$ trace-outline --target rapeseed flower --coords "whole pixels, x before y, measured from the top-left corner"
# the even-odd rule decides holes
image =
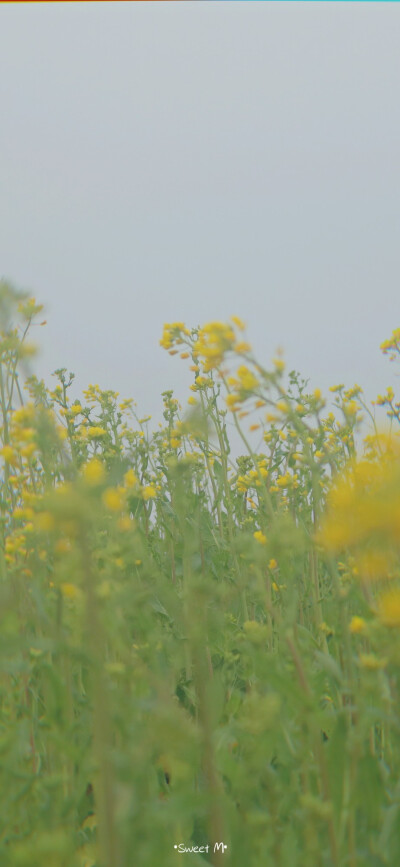
[[[386,593],[382,594],[379,600],[378,617],[382,623],[384,625],[388,627],[400,627],[400,588],[396,588],[388,591]]]
[[[241,365],[237,370],[237,374],[239,378],[239,386],[242,391],[250,392],[255,390],[259,386],[259,382],[257,378],[251,370],[245,365]]]
[[[87,434],[88,438],[93,439],[102,437],[107,435],[107,432],[103,427],[94,425],[94,426],[88,428],[87,430]]]
[[[48,532],[53,530],[55,526],[55,519],[52,513],[48,511],[42,511],[37,514],[35,521],[36,525],[39,530],[44,532]]]
[[[226,396],[225,400],[228,407],[232,412],[234,412],[238,410],[238,403],[240,402],[240,398],[238,394],[237,394],[233,392],[226,395]]]
[[[154,485],[150,484],[148,485],[143,487],[142,490],[142,495],[143,499],[147,501],[148,500],[152,498],[155,498],[157,494],[157,491]]]
[[[113,488],[109,487],[103,492],[102,499],[105,506],[109,511],[116,512],[120,511],[124,507],[125,501],[125,491],[122,489],[117,487]]]
[[[175,322],[173,323],[167,323],[164,325],[163,334],[160,340],[160,344],[164,349],[169,350],[176,344],[181,344],[183,341],[183,336],[187,336],[191,334],[185,326],[183,322]]]
[[[88,484],[92,485],[96,485],[100,483],[104,480],[105,476],[105,469],[103,464],[98,458],[94,458],[90,461],[83,467],[82,472],[83,477]]]
[[[124,477],[124,486],[127,488],[133,488],[137,486],[138,484],[138,479],[133,469],[129,469],[125,474]]]
[[[231,320],[236,326],[239,330],[244,331],[246,327],[245,324],[241,318],[237,316],[234,315],[230,317]]]
[[[349,625],[349,629],[352,634],[364,634],[366,627],[366,622],[362,617],[358,616],[353,616]]]
[[[381,444],[386,450],[372,460],[353,460],[347,470],[335,482],[329,494],[326,514],[317,538],[325,548],[333,553],[348,548],[355,549],[359,559],[357,566],[363,570],[366,577],[385,577],[393,562],[393,553],[400,540],[400,446],[398,440],[393,437],[386,441],[382,437]]]
[[[386,667],[388,660],[385,658],[379,658],[373,654],[360,654],[358,661],[359,666],[364,669],[371,671],[377,671],[382,669]]]
[[[18,456],[15,452],[14,448],[10,445],[6,445],[0,448],[0,453],[8,464],[15,467],[18,463]]]
[[[234,348],[236,341],[236,337],[233,327],[229,324],[214,321],[206,324],[199,330],[196,341],[193,348],[196,357],[199,357],[202,361],[204,371],[207,372],[220,365],[226,352],[230,351]]]
[[[77,599],[81,595],[81,591],[75,584],[68,582],[63,582],[60,587],[63,597],[71,601]]]
[[[383,342],[380,347],[380,348],[384,354],[390,354],[390,359],[393,360],[395,359],[396,355],[400,353],[400,328],[393,330],[391,337]]]

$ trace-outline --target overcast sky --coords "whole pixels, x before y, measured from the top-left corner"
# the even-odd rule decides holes
[[[172,387],[185,400],[188,377],[184,362],[168,356],[158,345],[164,321],[183,320],[192,325],[237,314],[247,321],[249,339],[267,364],[280,344],[289,363],[324,389],[340,381],[363,384],[371,398],[395,376],[378,345],[399,325],[400,217],[400,10],[397,4],[343,3],[94,2],[90,3],[0,5],[0,274],[34,293],[46,306],[48,325],[38,332],[44,350],[35,370],[49,381],[56,366],[74,369],[80,389],[92,381],[137,399],[141,412],[158,412],[162,390]]]

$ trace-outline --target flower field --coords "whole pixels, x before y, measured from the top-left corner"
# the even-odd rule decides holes
[[[0,293],[1,511],[0,578],[0,866],[7,867],[175,867],[180,864],[245,867],[394,867],[400,863],[400,404],[391,388],[376,400],[388,417],[382,432],[360,387],[334,386],[326,397],[286,366],[279,355],[264,366],[254,355],[239,317],[190,330],[181,322],[165,325],[160,346],[192,371],[193,379],[186,406],[181,406],[170,391],[163,393],[163,424],[153,429],[132,401],[90,384],[80,399],[70,397],[74,375],[60,367],[50,386],[31,374],[27,366],[34,351],[30,335],[43,320],[42,306],[3,282]],[[400,328],[380,348],[394,364],[400,353]]]

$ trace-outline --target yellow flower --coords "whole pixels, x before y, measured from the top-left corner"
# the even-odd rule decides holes
[[[18,507],[16,507],[13,512],[14,518],[21,519],[27,519],[31,520],[34,516],[34,513],[32,509],[28,507],[24,508]]]
[[[28,442],[33,439],[35,435],[35,431],[33,428],[29,427],[28,428],[18,429],[18,431],[17,435],[20,440],[26,442]]]
[[[265,535],[262,531],[258,530],[253,533],[254,538],[259,544],[266,545],[267,541],[267,539]]]
[[[155,486],[150,484],[151,485],[144,486],[142,489],[142,493],[143,499],[147,501],[148,499],[156,497],[157,492]]]
[[[351,400],[343,404],[343,408],[346,413],[350,415],[354,415],[354,417],[357,413],[359,408],[355,400]]]
[[[237,372],[239,379],[239,386],[241,390],[248,391],[252,391],[256,389],[260,385],[257,378],[252,371],[250,371],[248,367],[244,365],[242,365],[238,368]]]
[[[160,345],[165,349],[169,350],[176,344],[181,344],[183,335],[189,335],[190,333],[183,322],[177,322],[173,323],[166,323],[164,326],[162,338],[160,340]]]
[[[328,636],[330,636],[334,635],[334,631],[324,620],[318,627],[320,631],[324,634]]]
[[[231,393],[226,396],[225,400],[228,407],[231,411],[235,411],[238,408],[237,405],[240,400],[239,395],[235,393]]]
[[[400,448],[398,442],[393,438],[385,449],[379,456],[373,459],[354,460],[349,467],[334,483],[328,497],[328,505],[319,536],[319,541],[329,550],[334,552],[351,546],[357,550],[358,566],[367,578],[385,577],[393,561],[393,553],[400,540]],[[382,438],[381,449],[386,445]]]
[[[205,325],[199,331],[194,348],[195,354],[203,359],[203,368],[205,372],[217,367],[221,364],[225,353],[233,349],[236,341],[235,333],[231,325],[219,322],[210,322]]]
[[[123,411],[127,410],[132,409],[134,402],[132,398],[128,399],[126,399],[122,401],[119,405],[119,409]]]
[[[16,466],[18,462],[18,458],[13,449],[10,445],[4,445],[0,450],[0,454],[4,457],[5,461],[13,466]]]
[[[37,304],[35,297],[31,297],[21,302],[18,305],[18,312],[26,319],[30,319],[37,314],[43,310],[43,304]]]
[[[389,573],[394,564],[394,555],[389,549],[383,550],[378,550],[370,549],[370,550],[355,554],[355,567],[359,576],[365,581],[373,581],[389,577]]]
[[[93,426],[89,428],[87,432],[87,436],[92,439],[101,437],[106,435],[107,431],[103,428],[99,426]]]
[[[55,524],[55,520],[53,515],[48,511],[39,512],[36,516],[36,525],[38,529],[44,532],[50,531],[54,528]]]
[[[290,484],[291,480],[291,477],[289,473],[287,473],[283,475],[278,477],[276,481],[276,485],[278,486],[278,489],[283,488]]]
[[[195,383],[198,388],[203,387],[210,387],[213,385],[213,381],[210,377],[206,377],[202,375],[200,375],[196,377]]]
[[[111,511],[116,512],[120,511],[123,507],[125,502],[125,495],[123,490],[119,488],[108,488],[103,492],[102,499],[104,504],[107,509]]]
[[[272,558],[271,558],[268,564],[269,569],[273,570],[277,568],[278,565],[276,559]]]
[[[246,326],[242,319],[241,319],[237,316],[234,315],[230,317],[232,322],[236,325],[239,330],[244,331]]]
[[[100,483],[104,480],[105,476],[105,470],[104,466],[100,460],[96,458],[94,458],[86,464],[83,468],[82,473],[83,477],[88,484],[95,485]]]
[[[61,554],[66,553],[71,550],[71,544],[69,540],[68,539],[60,538],[55,544],[55,550],[56,552]]]
[[[81,592],[77,586],[73,584],[68,582],[61,583],[61,592],[64,598],[71,600],[75,599],[79,596]]]
[[[378,617],[385,626],[392,627],[400,627],[400,587],[384,593],[380,598],[379,602]]]
[[[123,515],[118,521],[118,526],[121,531],[124,532],[135,529],[136,525],[135,520],[131,518],[127,515]]]
[[[390,358],[392,361],[400,350],[400,328],[393,330],[392,337],[383,342],[380,347],[383,353],[386,354],[390,351]]]
[[[19,358],[25,358],[30,357],[36,355],[37,351],[37,346],[33,342],[25,342],[20,344],[19,349]]]
[[[365,620],[361,617],[357,616],[353,616],[349,625],[349,629],[352,634],[361,634],[365,632],[366,624]]]
[[[383,658],[379,659],[379,658],[372,654],[361,654],[359,658],[359,664],[361,668],[372,671],[376,671],[384,668],[387,664],[387,659]]]
[[[26,458],[29,459],[34,453],[36,449],[36,447],[35,443],[29,443],[27,444],[21,448],[21,456]]]
[[[257,504],[255,502],[251,497],[247,497],[246,500],[252,508],[256,509],[257,508]]]
[[[132,468],[130,469],[125,473],[124,478],[124,483],[125,487],[129,488],[133,488],[138,484],[138,480],[136,475]]]

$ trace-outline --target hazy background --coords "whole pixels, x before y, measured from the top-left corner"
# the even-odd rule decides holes
[[[324,389],[335,382],[361,383],[372,397],[395,377],[394,371],[380,353],[379,344],[399,325],[400,217],[400,10],[397,5],[354,3],[114,3],[1,5],[0,14],[0,275],[33,292],[46,306],[48,326],[37,331],[44,349],[35,370],[49,382],[56,366],[75,370],[79,389],[92,382],[137,399],[141,412],[160,413],[160,392],[172,386],[184,401],[190,379],[184,362],[168,356],[158,345],[164,321],[183,320],[192,325],[237,314],[247,321],[249,339],[267,363],[278,345],[284,346],[287,362]]]

